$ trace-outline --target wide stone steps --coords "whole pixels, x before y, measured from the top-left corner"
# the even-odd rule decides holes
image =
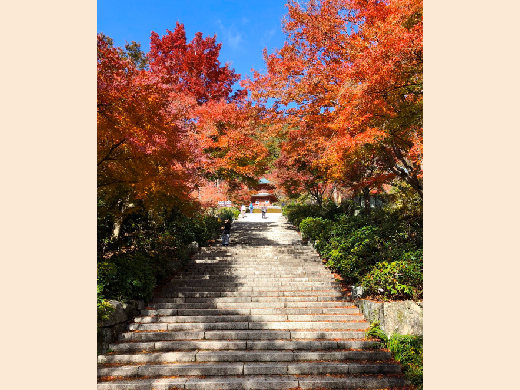
[[[376,341],[365,339],[365,331],[369,325],[357,307],[353,305],[312,248],[299,245],[299,236],[284,223],[259,225],[234,222],[232,233],[244,244],[238,244],[232,238],[230,247],[203,248],[194,258],[189,272],[178,273],[170,282],[158,289],[154,298],[110,347],[110,353],[98,356],[98,390],[119,389],[136,390],[185,389],[379,389],[404,387],[407,383],[401,372],[401,367],[392,360],[391,354]],[[260,245],[262,233],[272,244],[278,240],[280,244]]]

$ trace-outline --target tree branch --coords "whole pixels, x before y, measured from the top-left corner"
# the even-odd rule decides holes
[[[98,168],[104,161],[109,160],[110,155],[112,154],[114,150],[120,146],[125,142],[126,142],[126,138],[124,138],[124,139],[117,143],[113,145],[105,157],[102,158],[97,164]]]

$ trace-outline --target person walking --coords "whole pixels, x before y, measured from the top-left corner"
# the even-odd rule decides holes
[[[228,246],[229,244],[230,233],[231,227],[231,222],[228,218],[227,220],[226,218],[224,226],[222,227],[223,231],[222,238],[222,245],[224,246]]]
[[[261,207],[262,217],[262,219],[265,219],[266,217],[267,208],[265,204]]]
[[[243,218],[245,217],[246,207],[247,206],[243,205],[241,206],[241,210],[242,218]]]
[[[250,213],[252,214],[253,212],[254,207],[252,201],[249,206]]]

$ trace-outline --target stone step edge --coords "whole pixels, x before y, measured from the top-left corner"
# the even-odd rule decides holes
[[[333,323],[340,322],[366,322],[362,313],[350,314],[308,314],[310,315],[274,314],[253,315],[249,314],[228,314],[224,313],[211,315],[182,314],[172,315],[157,315],[141,316],[135,317],[133,323],[142,324],[167,324],[190,323],[209,323],[232,322],[288,322],[322,322],[329,321]],[[236,321],[226,321],[229,319],[236,319]],[[187,318],[191,319],[188,321],[182,321]],[[199,309],[202,310],[212,310],[210,309]]]
[[[123,376],[132,377],[137,376],[156,377],[172,375],[193,376],[201,376],[244,375],[244,376],[261,374],[272,375],[308,375],[339,374],[343,375],[364,374],[401,374],[401,368],[399,364],[390,360],[384,361],[367,363],[349,362],[198,362],[155,364],[139,364],[119,366],[112,366],[106,365],[97,368],[97,377],[110,376]]]
[[[184,389],[220,390],[243,389],[294,389],[298,388],[305,389],[319,388],[323,389],[344,388],[355,389],[368,388],[372,389],[393,388],[403,388],[411,383],[400,374],[381,378],[377,375],[351,375],[321,376],[311,375],[307,376],[293,375],[284,375],[272,376],[266,375],[238,376],[227,376],[204,378],[162,378],[140,379],[104,382],[98,380],[97,390],[161,390]]]
[[[98,355],[98,367],[120,367],[124,365],[134,366],[134,365],[189,364],[197,364],[240,363],[244,364],[251,363],[275,363],[281,361],[276,359],[276,356],[285,355],[291,355],[296,358],[289,360],[284,360],[285,364],[317,364],[321,363],[342,364],[370,364],[389,363],[396,364],[388,350],[383,349],[365,350],[339,349],[330,351],[326,350],[211,350],[169,351],[163,351],[127,353],[104,355]],[[236,361],[226,361],[196,360],[199,354],[202,356],[223,356],[244,357],[258,355],[272,355],[275,359],[271,360],[255,361],[237,359]],[[340,354],[350,354],[338,360],[333,358],[325,358],[318,356],[327,354],[335,355]],[[136,358],[134,362],[120,363],[111,361],[120,358]],[[305,358],[305,355],[313,355],[318,355],[314,358]],[[140,362],[138,358],[145,358]],[[148,357],[152,361],[146,361]]]
[[[311,340],[321,341],[326,340],[349,341],[375,341],[372,339],[366,339],[364,329],[357,329],[345,331],[344,329],[328,331],[327,334],[337,336],[333,338],[319,337],[314,334],[324,334],[315,330],[270,330],[224,329],[222,330],[204,330],[182,331],[136,331],[122,332],[118,340],[118,344],[129,344],[143,342],[183,341],[218,340],[249,341],[257,341],[278,340],[282,341],[307,340]],[[214,337],[220,335],[229,336],[229,332],[234,332],[234,336],[255,336],[259,338],[246,337],[240,338],[233,338],[229,337],[220,339]],[[138,338],[147,339],[145,338],[158,338],[150,341],[139,341]],[[274,335],[278,338],[264,338],[263,336]],[[313,337],[299,337],[303,333]],[[182,335],[182,338],[175,338],[168,336]],[[144,337],[132,337],[141,335]],[[342,333],[344,337],[337,334]]]
[[[378,340],[343,340],[339,339],[331,340],[303,340],[200,340],[185,340],[141,342],[122,342],[118,344],[112,345],[112,352],[105,355],[99,355],[97,360],[109,359],[109,356],[131,355],[135,355],[155,353],[166,353],[189,354],[199,351],[278,351],[328,352],[381,352],[386,351]],[[118,348],[119,347],[134,345],[136,348],[132,349]],[[367,344],[365,345],[355,345],[357,344]],[[215,348],[207,348],[211,346]],[[269,341],[273,342],[271,345]]]
[[[240,292],[234,291],[194,292],[174,292],[162,291],[163,295],[161,297],[168,298],[206,298],[210,299],[222,297],[222,298],[241,297],[257,297],[261,298],[268,297],[280,298],[289,297],[314,297],[317,290],[306,290],[272,291],[267,290],[263,292],[273,294],[273,295],[258,295],[258,290],[253,291],[244,291]],[[336,295],[341,292],[336,289],[332,290],[321,290],[319,296],[328,297],[345,297],[342,295]],[[181,295],[192,294],[221,294],[216,296],[178,296],[180,293]],[[177,296],[174,296],[165,297],[166,294],[176,294]],[[247,295],[227,295],[230,294],[243,294],[245,293],[250,293]],[[276,293],[283,293],[283,295],[274,295]],[[299,293],[300,295],[290,295],[290,294]],[[335,295],[331,294],[332,293],[337,294]],[[325,295],[330,293],[331,295]],[[160,298],[160,296],[155,297]]]

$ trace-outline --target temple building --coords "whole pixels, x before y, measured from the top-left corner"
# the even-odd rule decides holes
[[[256,206],[260,207],[264,205],[268,206],[272,206],[278,199],[274,193],[275,188],[266,178],[261,178],[258,183],[255,189],[257,193],[251,196],[251,202]]]

